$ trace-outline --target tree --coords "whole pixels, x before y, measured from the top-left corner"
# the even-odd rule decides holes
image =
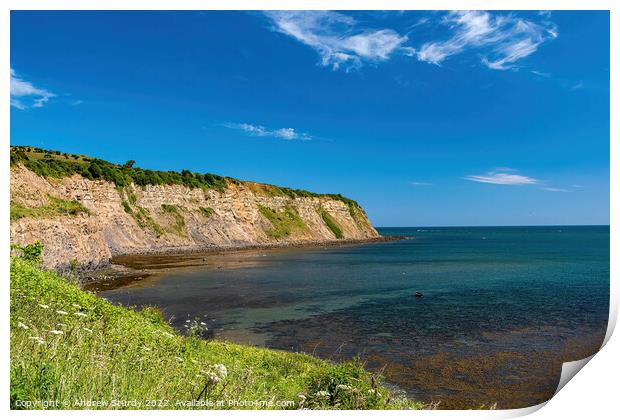
[[[124,165],[124,167],[128,168],[132,168],[134,166],[135,162],[135,160],[128,160]]]

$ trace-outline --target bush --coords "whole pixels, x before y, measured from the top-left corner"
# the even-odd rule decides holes
[[[22,258],[26,261],[37,264],[40,264],[42,259],[42,254],[44,247],[40,241],[35,241],[34,243],[23,246],[16,244],[11,244],[11,249],[16,250],[20,253]]]
[[[11,146],[10,161],[12,165],[21,164],[38,175],[44,177],[61,178],[77,174],[92,180],[101,179],[114,183],[118,187],[124,187],[133,183],[140,186],[153,185],[182,185],[192,188],[199,188],[212,189],[222,192],[231,184],[246,184],[252,188],[257,189],[270,196],[286,196],[291,198],[304,197],[325,197],[341,201],[350,206],[359,207],[358,203],[339,194],[318,194],[305,190],[239,181],[233,178],[208,173],[202,174],[192,172],[186,168],[180,172],[147,170],[135,167],[135,161],[131,160],[122,165],[116,164],[99,159],[95,159],[84,156],[80,157],[76,155],[64,156],[58,152],[51,152],[43,149],[27,146]]]

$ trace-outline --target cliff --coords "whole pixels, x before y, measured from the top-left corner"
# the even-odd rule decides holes
[[[94,268],[108,265],[113,256],[128,254],[195,251],[210,248],[370,239],[379,236],[358,204],[341,196],[315,194],[304,191],[285,189],[269,185],[218,177],[214,185],[196,182],[208,178],[189,173],[190,180],[163,182],[152,185],[138,177],[145,171],[75,155],[45,153],[39,149],[23,147],[11,149],[11,243],[23,245],[40,240],[44,246],[43,262],[46,267],[64,269],[70,265]],[[125,176],[122,183],[104,174],[108,168],[114,176]],[[166,174],[179,175],[171,172],[159,172],[163,178]],[[147,171],[148,176],[158,173]]]

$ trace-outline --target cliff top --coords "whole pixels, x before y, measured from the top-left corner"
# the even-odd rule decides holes
[[[322,197],[340,200],[349,206],[360,207],[357,202],[338,194],[321,194],[299,189],[295,189],[267,184],[241,180],[209,173],[197,173],[185,169],[180,172],[143,169],[135,166],[135,160],[129,160],[124,164],[118,164],[83,155],[43,149],[31,146],[11,146],[10,155],[11,166],[21,164],[41,177],[62,178],[78,174],[88,179],[94,180],[99,179],[114,183],[117,187],[122,188],[131,184],[142,186],[151,185],[182,185],[192,188],[212,189],[222,191],[227,188],[229,184],[244,184],[256,192],[270,196],[307,197]]]

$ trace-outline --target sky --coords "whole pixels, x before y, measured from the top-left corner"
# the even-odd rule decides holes
[[[609,12],[518,11],[254,12],[49,12],[12,11],[11,16],[11,143],[84,154],[120,163],[133,159],[140,168],[205,172],[325,193],[340,193],[361,203],[375,226],[432,226],[609,224]]]

